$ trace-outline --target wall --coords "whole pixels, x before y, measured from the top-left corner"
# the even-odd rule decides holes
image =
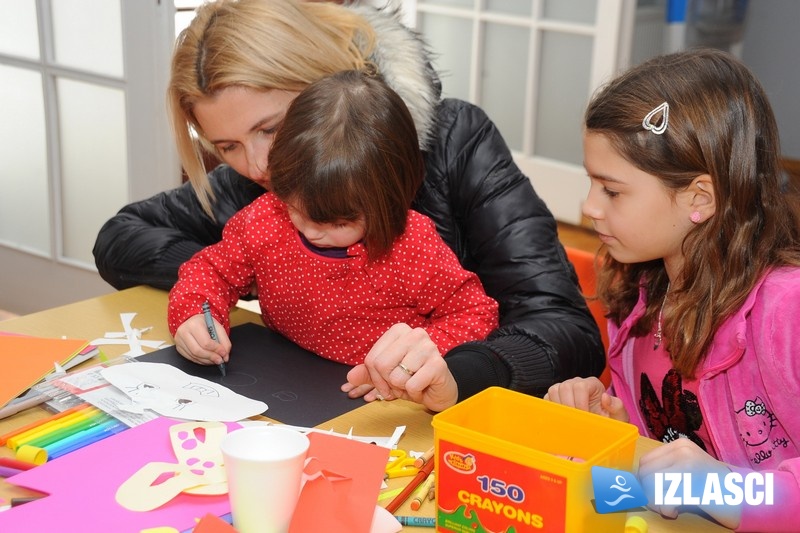
[[[800,50],[800,34],[797,30],[797,25],[800,18],[800,3],[796,0],[749,0],[742,50],[742,59],[752,70],[763,84],[776,114],[781,137],[783,157],[800,160],[800,104],[797,99],[800,94],[800,62],[797,55]]]

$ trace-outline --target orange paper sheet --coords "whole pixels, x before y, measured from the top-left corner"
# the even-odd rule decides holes
[[[0,381],[0,408],[7,403],[41,380],[54,369],[54,363],[65,364],[74,357],[88,344],[88,340],[32,337],[4,334],[0,334],[0,361],[3,377]]]

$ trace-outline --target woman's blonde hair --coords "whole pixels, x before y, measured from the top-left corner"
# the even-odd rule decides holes
[[[374,48],[374,33],[367,21],[354,12],[336,4],[285,0],[218,0],[201,5],[189,26],[180,33],[173,55],[167,102],[180,159],[205,211],[211,216],[213,196],[203,158],[203,150],[220,157],[214,146],[206,140],[193,112],[194,105],[198,100],[215,95],[225,88],[236,86],[262,91],[271,89],[297,91],[326,76],[344,70],[357,70],[370,67],[367,59]]]

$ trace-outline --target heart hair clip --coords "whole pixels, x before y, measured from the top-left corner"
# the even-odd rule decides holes
[[[652,132],[657,135],[663,134],[667,130],[669,115],[669,103],[665,102],[657,106],[644,117],[642,124],[643,128]]]

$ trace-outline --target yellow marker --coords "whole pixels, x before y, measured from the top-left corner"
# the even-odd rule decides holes
[[[432,471],[425,480],[415,492],[410,505],[411,509],[415,511],[421,507],[423,501],[427,499],[430,488],[433,485],[435,477],[435,472]]]

